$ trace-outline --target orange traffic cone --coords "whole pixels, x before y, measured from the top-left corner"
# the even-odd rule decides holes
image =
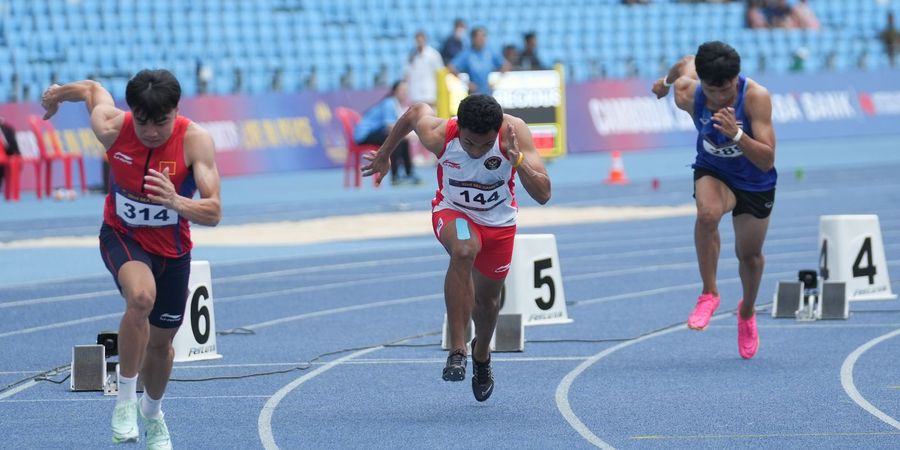
[[[627,184],[629,181],[625,174],[623,161],[619,151],[612,151],[612,166],[608,178],[603,182],[606,184]]]

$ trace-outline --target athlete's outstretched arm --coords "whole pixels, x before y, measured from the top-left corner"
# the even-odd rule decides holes
[[[400,142],[411,132],[415,131],[424,147],[436,155],[440,154],[443,148],[446,125],[446,120],[436,117],[430,106],[424,103],[417,103],[408,109],[397,121],[391,129],[386,139],[377,152],[371,152],[362,156],[370,163],[361,167],[362,175],[367,176],[375,175],[377,185],[390,170],[390,156]]]
[[[148,193],[148,198],[157,203],[174,210],[181,216],[194,223],[209,226],[214,226],[218,224],[221,218],[220,180],[215,161],[215,149],[213,140],[207,131],[192,123],[185,135],[184,142],[185,161],[191,168],[200,195],[199,199],[188,198],[178,194],[168,176],[167,170],[160,172],[150,169],[145,177],[145,188]]]
[[[666,76],[656,81],[652,87],[652,91],[659,98],[665,97],[668,93],[671,86],[675,86],[675,102],[678,107],[686,112],[693,113],[693,99],[696,88],[699,81],[694,63],[694,55],[688,55],[683,58],[673,65]]]
[[[116,108],[112,97],[108,91],[98,82],[90,80],[85,80],[62,85],[54,84],[47,88],[42,95],[41,102],[46,112],[43,118],[46,120],[52,117],[57,111],[60,103],[67,101],[74,102],[84,102],[91,119],[91,128],[98,139],[107,149],[115,142],[124,120],[124,111]]]
[[[547,203],[551,196],[551,183],[545,167],[540,156],[535,148],[530,130],[523,120],[512,116],[506,115],[504,134],[504,147],[511,161],[516,168],[523,186],[532,198],[542,205]]]
[[[738,129],[733,107],[724,108],[713,115],[714,127],[723,134],[732,138],[739,137],[737,144],[747,158],[762,171],[769,171],[774,167],[775,151],[775,134],[772,122],[772,109],[771,98],[767,90],[757,83],[753,82],[748,86],[743,109],[752,122],[753,137],[743,133],[737,137]]]

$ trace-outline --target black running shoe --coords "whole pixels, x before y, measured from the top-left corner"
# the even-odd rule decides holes
[[[442,377],[444,381],[464,381],[467,361],[467,356],[463,350],[456,350],[449,355],[444,369]]]
[[[490,357],[487,362],[481,363],[476,360],[474,355],[475,339],[471,342],[472,350],[473,369],[472,386],[473,393],[477,401],[482,402],[486,401],[492,394],[494,387],[494,383],[490,361]]]

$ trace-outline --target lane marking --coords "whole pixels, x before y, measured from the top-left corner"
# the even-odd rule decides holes
[[[591,444],[599,448],[610,450],[615,448],[596,435],[581,421],[572,409],[568,399],[570,389],[576,378],[595,363],[617,351],[653,338],[661,336],[677,331],[689,329],[685,324],[675,326],[654,332],[633,340],[623,342],[598,353],[583,362],[564,377],[557,387],[555,398],[556,404],[559,411],[572,428]],[[714,321],[734,316],[733,312],[719,314],[712,317],[710,321]]]
[[[260,439],[265,449],[270,450],[274,450],[279,449],[275,441],[272,429],[272,417],[280,402],[295,389],[301,385],[344,362],[352,359],[384,348],[383,346],[378,346],[372,348],[361,350],[345,356],[324,365],[300,377],[288,384],[278,391],[266,402],[261,411],[258,420],[258,431]]]
[[[99,398],[68,398],[46,399],[28,399],[0,400],[0,403],[68,403],[91,402],[114,402],[117,400],[115,396],[104,396]],[[269,399],[271,395],[226,395],[204,396],[166,396],[165,401],[180,400],[191,400],[242,399]]]
[[[889,436],[900,435],[900,432],[889,432],[819,432],[797,433],[781,433],[759,434],[732,434],[710,435],[658,435],[632,436],[628,439],[637,440],[683,440],[706,439],[753,439],[803,437],[831,437],[864,436]]]
[[[841,383],[848,396],[860,407],[885,423],[896,429],[900,430],[900,422],[879,409],[866,400],[858,391],[854,383],[853,371],[857,361],[864,353],[882,342],[900,334],[900,328],[893,331],[872,339],[859,347],[846,357],[842,365],[840,372]]]
[[[267,327],[304,319],[324,316],[385,306],[397,305],[417,302],[431,300],[443,299],[444,295],[440,294],[432,294],[378,302],[335,308],[296,315],[248,325],[244,325],[240,327],[255,330]]]

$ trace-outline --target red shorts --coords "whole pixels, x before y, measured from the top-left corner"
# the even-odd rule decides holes
[[[465,220],[474,232],[481,243],[481,248],[474,262],[474,266],[480,273],[489,278],[496,279],[502,279],[507,276],[511,261],[516,231],[516,225],[501,227],[491,227],[478,224],[473,221],[464,213],[450,209],[433,212],[432,217],[433,231],[440,242],[440,232],[444,226],[454,226],[457,219]]]

